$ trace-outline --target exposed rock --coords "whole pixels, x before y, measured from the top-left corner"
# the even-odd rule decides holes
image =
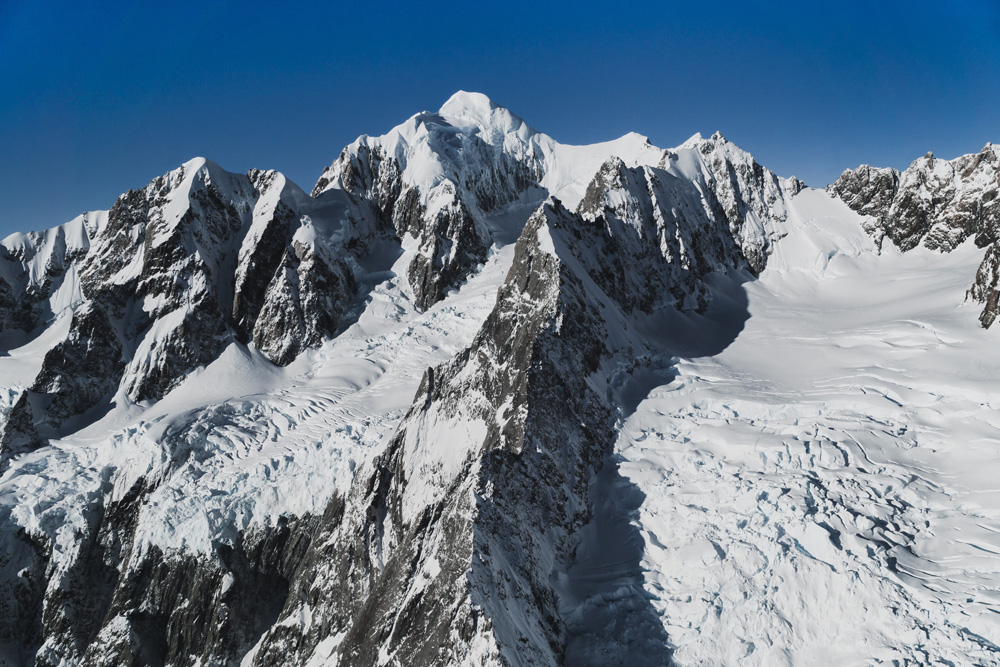
[[[339,189],[373,205],[381,225],[393,225],[397,236],[417,238],[418,249],[406,273],[419,309],[426,309],[441,300],[449,289],[457,287],[483,263],[492,239],[484,224],[485,215],[498,212],[533,188],[538,190],[543,168],[538,148],[530,139],[536,134],[522,120],[484,98],[469,96],[445,105],[439,113],[420,113],[388,135],[375,138],[364,136],[346,148],[324,172],[313,190],[313,196]]]
[[[346,502],[335,498],[313,546],[329,556],[312,555],[284,613],[295,614],[306,604],[322,621],[305,635],[281,623],[267,635],[254,664],[304,664],[324,635],[346,633],[340,664],[376,665],[380,654],[403,657],[412,665],[462,662],[484,652],[523,664],[549,664],[559,659],[565,637],[549,578],[553,552],[563,564],[572,558],[575,532],[587,516],[586,490],[610,438],[608,409],[582,381],[603,347],[600,323],[595,320],[576,280],[573,287],[558,259],[539,245],[538,235],[550,216],[569,216],[568,211],[549,208],[534,214],[517,245],[515,264],[500,291],[496,307],[470,348],[447,365],[428,370],[402,427],[369,473],[359,479]],[[429,442],[426,434],[447,424],[454,437]],[[504,619],[521,613],[528,600],[528,628]],[[472,557],[475,553],[492,554],[487,562]]]
[[[358,288],[350,267],[332,257],[321,247],[294,240],[284,254],[264,297],[256,327],[253,332],[253,339],[259,349],[276,364],[287,365],[304,350],[315,346],[336,332],[342,316]]]
[[[257,318],[266,300],[266,293],[285,254],[295,229],[294,224],[296,220],[295,212],[279,199],[272,215],[264,224],[263,230],[257,235],[248,235],[240,254],[240,261],[236,271],[234,290],[233,313],[233,323],[238,339],[246,344],[251,338]]]
[[[559,601],[564,586],[554,576],[572,569],[583,528],[592,519],[591,488],[614,440],[613,423],[620,408],[611,377],[618,372],[604,341],[625,336],[627,305],[595,289],[583,259],[601,242],[631,232],[615,225],[613,233],[549,200],[529,219],[516,246],[512,268],[498,292],[496,305],[470,346],[447,364],[426,371],[412,406],[384,453],[358,477],[348,497],[332,500],[281,617],[296,618],[308,609],[313,620],[308,629],[280,621],[264,638],[254,665],[297,664],[324,658],[348,665],[375,665],[388,659],[414,665],[469,663],[560,665],[578,629],[561,616]],[[607,256],[607,265],[621,271],[638,263],[627,251],[637,246],[622,241],[620,253]],[[622,649],[607,638],[589,637],[586,641],[612,653]],[[661,629],[645,627],[649,642],[666,648]],[[329,636],[339,637],[337,645],[320,645]]]
[[[35,426],[34,416],[30,405],[28,391],[21,392],[18,398],[11,408],[4,423],[0,429],[0,472],[6,468],[6,462],[12,457],[20,453],[34,449],[40,444],[40,439]]]
[[[22,643],[37,665],[79,664],[86,665],[113,665],[189,664],[193,659],[209,665],[229,665],[243,656],[278,615],[294,574],[309,544],[313,520],[280,520],[275,527],[243,533],[234,543],[217,542],[211,555],[166,554],[155,548],[136,553],[134,536],[142,506],[151,489],[141,478],[124,497],[104,508],[99,502],[87,509],[89,519],[69,563],[54,564],[50,547],[24,535],[20,552],[0,559],[0,571],[16,563],[22,568],[20,582],[4,582],[18,586],[18,593],[0,595],[0,605],[18,604],[18,612],[0,617],[0,646]],[[46,569],[50,578],[44,587]]]
[[[69,332],[50,348],[30,389],[19,394],[0,435],[0,458],[14,462],[4,484],[19,505],[0,508],[0,661],[54,665],[430,665],[449,664],[522,665],[670,662],[671,645],[644,584],[644,542],[633,522],[638,502],[599,502],[613,485],[636,491],[617,471],[613,448],[623,423],[652,385],[666,381],[676,358],[655,327],[711,320],[712,299],[724,291],[764,271],[803,183],[780,179],[718,134],[663,152],[632,136],[611,154],[561,148],[482,96],[461,93],[437,113],[420,114],[382,138],[363,137],[343,151],[308,196],[274,171],[234,175],[200,159],[122,196],[105,216],[86,216],[61,231],[18,237],[0,255],[0,325],[33,329],[69,315]],[[379,326],[439,326],[456,300],[423,314],[476,274],[483,262],[512,261],[502,245],[516,237],[512,263],[491,307],[482,305],[461,339],[433,358],[406,413],[390,396],[383,431],[354,459],[356,414],[335,433],[316,417],[354,410],[317,366],[308,370],[323,382],[308,386],[308,406],[296,411],[288,385],[264,397],[243,395],[169,416],[129,402],[160,399],[234,343],[254,372],[281,374],[239,344],[254,346],[275,364],[286,364],[356,323],[357,348],[329,347],[352,371],[343,378],[361,385],[386,370],[368,358]],[[993,185],[995,154],[942,164],[928,156],[910,175],[871,169],[845,173],[833,190],[867,216],[873,236],[945,250],[972,236],[989,246],[970,296],[986,305],[982,324],[989,327],[1000,308]],[[97,444],[57,436],[88,420],[86,410],[126,397],[128,425]],[[619,546],[600,581],[590,575],[588,560],[611,539]],[[580,199],[572,211],[546,192],[550,185]],[[727,333],[737,333],[745,313],[725,312]],[[701,353],[715,355],[733,336],[722,335]],[[393,341],[392,355],[409,343],[412,328]],[[49,437],[52,452],[24,454]],[[414,384],[426,362],[405,369]],[[386,272],[402,256],[405,276]],[[295,458],[311,471],[284,465]]]
[[[984,328],[989,328],[994,322],[1000,311],[1000,291],[996,288],[1000,280],[1000,249],[995,243],[989,246],[975,277],[975,281],[969,291],[968,296],[978,303],[984,304],[983,310],[980,316],[980,320]]]
[[[78,270],[89,250],[89,234],[86,214],[68,223],[44,231],[12,235],[0,247],[0,331],[17,330],[27,333],[48,322],[61,307],[76,305],[82,300],[76,278]]]
[[[67,337],[46,353],[41,369],[31,389],[47,399],[44,404],[44,414],[36,417],[50,427],[57,427],[70,416],[81,414],[112,394],[125,367],[124,348],[118,332],[102,306],[95,302],[87,302],[73,313],[71,327]]]
[[[162,398],[193,370],[212,362],[233,341],[254,342],[277,363],[288,364],[297,354],[334,333],[358,291],[354,253],[368,253],[379,236],[362,208],[335,194],[315,202],[275,172],[251,171],[248,176],[232,174],[205,160],[195,160],[141,188],[124,193],[106,214],[85,216],[47,232],[13,237],[0,260],[0,317],[8,326],[28,331],[72,310],[69,334],[49,351],[31,389],[45,399],[37,401],[35,418],[51,430],[120,392],[135,402]],[[18,275],[20,293],[11,288],[3,275]],[[304,241],[292,242],[298,229],[305,229]]]
[[[865,216],[870,216],[871,220],[866,225],[866,231],[873,236],[880,248],[887,228],[886,217],[896,195],[899,183],[899,171],[889,168],[877,168],[863,165],[854,170],[847,170],[829,187],[830,191],[844,201],[853,210]]]
[[[456,287],[486,260],[488,244],[470,213],[457,196],[453,186],[449,181],[445,181],[433,191],[431,202],[425,210],[424,219],[419,226],[419,249],[408,269],[407,275],[415,296],[417,307],[424,310],[443,299],[448,289]]]
[[[15,327],[17,301],[12,288],[2,276],[0,276],[0,333]]]
[[[49,574],[47,567],[51,558],[51,549],[41,540],[31,535],[23,528],[18,530],[0,557],[0,572],[4,576],[0,580],[0,659],[7,664],[32,664],[36,650],[43,642],[46,632],[42,622],[42,603]]]
[[[671,168],[677,157],[667,153],[658,168],[646,167],[629,168],[617,157],[604,164],[588,187],[577,211],[601,231],[575,245],[595,282],[628,311],[638,308],[649,313],[656,306],[672,305],[682,309],[702,310],[708,306],[709,293],[703,279],[711,272],[738,269],[758,274],[764,267],[778,230],[786,215],[782,203],[786,195],[777,176],[759,166],[749,156],[717,135],[696,145],[711,170],[692,180]]]
[[[287,595],[289,583],[309,543],[310,531],[308,522],[282,520],[275,528],[242,536],[235,544],[218,544],[210,558],[161,553],[155,548],[132,561],[119,578],[101,630],[89,645],[83,661],[85,665],[120,664],[124,665],[185,664],[195,661],[211,665],[232,664],[248,652],[263,631],[274,623]]]

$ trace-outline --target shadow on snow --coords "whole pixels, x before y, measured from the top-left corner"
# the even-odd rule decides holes
[[[590,496],[593,514],[590,522],[581,529],[581,543],[560,593],[569,635],[565,655],[565,665],[670,665],[673,648],[651,594],[644,587],[645,539],[637,524],[637,514],[647,498],[637,484],[621,473],[622,458],[616,443],[609,443],[603,467],[592,482]],[[677,376],[675,365],[678,357],[692,358],[719,354],[737,338],[749,317],[748,298],[743,286],[752,276],[709,276],[714,298],[705,314],[665,311],[644,317],[637,324],[661,364],[637,369],[615,393],[622,424],[652,391],[673,381]]]

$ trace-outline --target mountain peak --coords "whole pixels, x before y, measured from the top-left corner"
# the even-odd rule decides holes
[[[191,159],[185,162],[178,168],[170,171],[166,176],[175,180],[177,185],[183,181],[201,174],[201,178],[206,178],[211,182],[228,180],[231,176],[228,172],[215,162],[204,157],[199,156]]]
[[[502,135],[513,132],[520,133],[525,138],[535,132],[521,118],[506,108],[499,105],[482,93],[458,91],[448,99],[437,113],[454,127],[467,128],[478,128],[488,136],[491,142],[499,139]]]
[[[983,328],[1000,316],[1000,206],[994,153],[916,164],[908,176],[867,167],[842,177],[825,193],[777,176],[719,133],[693,136],[678,150],[661,150],[636,132],[592,145],[560,144],[481,94],[459,91],[437,111],[420,112],[380,137],[363,136],[340,152],[309,197],[275,171],[232,173],[198,157],[122,196],[113,207],[47,231],[11,237],[0,246],[0,606],[0,656],[73,664],[131,662],[281,665],[315,661],[372,665],[406,655],[408,663],[573,664],[626,654],[630,663],[734,664],[781,656],[800,663],[846,643],[845,661],[989,663],[996,639],[990,619],[1000,606],[982,592],[1000,579],[978,545],[1000,531],[1000,501],[981,510],[994,485],[978,470],[999,434],[985,379],[1000,377],[1000,358],[965,301],[980,303]],[[865,617],[864,630],[826,622],[829,604],[816,590],[832,591],[845,616]],[[711,589],[717,581],[748,592],[732,604],[688,592]],[[731,632],[768,637],[766,646],[714,638]],[[690,576],[673,566],[698,557]],[[935,607],[923,592],[943,590]],[[940,252],[905,255],[915,245]]]
[[[651,145],[648,137],[642,134],[635,132],[629,132],[620,138],[620,140],[638,144],[641,145]]]
[[[183,163],[181,166],[186,172],[195,171],[210,164],[210,161],[204,157],[196,156]]]
[[[704,141],[703,135],[699,132],[698,131],[681,144],[681,147],[687,147],[695,145]]]
[[[459,90],[450,97],[442,106],[439,111],[439,115],[460,117],[473,116],[488,116],[493,110],[501,108],[487,96],[481,93]]]

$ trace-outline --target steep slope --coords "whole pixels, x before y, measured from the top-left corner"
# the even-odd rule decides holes
[[[547,200],[530,218],[515,246],[512,267],[499,289],[495,306],[470,346],[449,363],[426,371],[411,409],[383,453],[357,479],[347,498],[335,497],[326,511],[298,589],[293,589],[283,615],[253,653],[253,665],[334,661],[338,664],[451,663],[556,664],[588,654],[610,661],[670,654],[663,628],[651,613],[638,580],[629,594],[634,606],[617,620],[631,629],[622,635],[592,626],[584,608],[600,598],[574,569],[579,545],[595,511],[591,490],[611,453],[615,424],[643,388],[629,376],[647,377],[672,354],[640,336],[632,311],[670,309],[698,299],[675,298],[688,289],[707,306],[714,291],[703,281],[713,270],[724,284],[749,278],[750,266],[712,187],[717,172],[739,188],[732,205],[763,211],[760,219],[738,219],[761,228],[742,237],[754,257],[763,257],[763,229],[778,229],[785,215],[779,179],[759,167],[738,176],[732,162],[753,165],[746,154],[716,136],[681,150],[694,179],[674,186],[674,194],[683,193],[689,219],[662,209],[660,181],[681,178],[654,166],[628,169],[618,157],[607,161],[590,183],[579,213],[570,212],[556,199]],[[676,251],[687,240],[684,252],[711,267],[658,294],[654,286],[635,294],[610,277],[632,274],[674,276],[675,269],[690,271]],[[742,322],[738,316],[710,327],[720,341],[734,335]],[[658,205],[658,215],[642,214]]]
[[[347,147],[318,180],[313,195],[338,189],[374,203],[381,220],[391,221],[399,237],[416,245],[406,274],[420,308],[425,309],[443,298],[448,290],[457,286],[482,262],[497,233],[507,242],[514,240],[520,223],[512,234],[504,224],[505,212],[525,207],[532,209],[551,192],[574,207],[574,195],[607,157],[619,154],[633,165],[642,160],[658,160],[661,152],[636,135],[591,147],[563,146],[529,127],[523,120],[480,94],[458,92],[435,113],[418,114],[379,138],[363,136]],[[527,212],[517,216],[522,225]]]

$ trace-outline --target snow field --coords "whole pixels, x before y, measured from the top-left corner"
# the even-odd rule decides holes
[[[859,225],[835,201],[823,207],[824,193],[806,191],[794,200],[801,228],[777,245],[776,261],[747,289],[751,316],[733,344],[715,357],[679,360],[674,381],[651,392],[624,424],[618,443],[622,473],[646,495],[634,518],[643,535],[645,579],[681,665],[714,663],[759,665],[868,664],[873,660],[911,664],[997,664],[1000,602],[1000,499],[994,463],[1000,450],[1000,421],[993,381],[1000,370],[990,333],[978,327],[972,306],[963,306],[963,295],[981,252],[970,243],[949,255],[923,250],[877,256],[867,250]],[[825,250],[834,239],[836,253]]]

